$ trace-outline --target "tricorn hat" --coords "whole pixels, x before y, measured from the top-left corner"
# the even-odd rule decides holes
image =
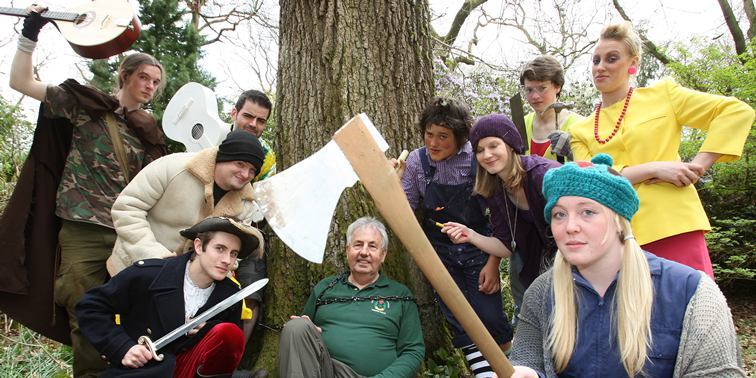
[[[263,249],[263,237],[259,230],[253,227],[245,225],[240,222],[230,218],[222,217],[208,217],[195,225],[187,229],[181,230],[180,234],[187,239],[192,240],[196,238],[199,233],[221,231],[235,235],[241,239],[241,249],[237,257],[240,258],[246,258],[255,250],[257,257],[262,254],[258,252]]]

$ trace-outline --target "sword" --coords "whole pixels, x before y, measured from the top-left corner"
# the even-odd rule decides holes
[[[162,361],[164,357],[163,353],[158,355],[157,351],[161,349],[173,341],[182,336],[198,325],[230,307],[244,298],[261,289],[268,283],[269,279],[265,278],[253,283],[215,305],[201,314],[193,318],[188,322],[170,332],[156,341],[153,342],[148,336],[140,336],[138,340],[138,344],[143,345],[152,353],[153,358],[157,361]]]

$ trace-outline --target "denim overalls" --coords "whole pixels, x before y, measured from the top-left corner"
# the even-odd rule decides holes
[[[425,147],[418,150],[426,182],[426,188],[422,200],[422,228],[448,271],[476,313],[498,344],[504,344],[512,339],[512,328],[503,311],[501,293],[485,294],[478,290],[479,273],[490,256],[470,243],[454,244],[436,224],[452,221],[463,224],[483,235],[490,236],[488,220],[484,214],[485,203],[479,196],[472,196],[476,165],[474,154],[471,160],[470,179],[468,183],[456,185],[443,185],[432,181],[436,169],[430,165]],[[453,345],[459,348],[473,343],[445,304],[439,299],[442,311],[453,330]]]

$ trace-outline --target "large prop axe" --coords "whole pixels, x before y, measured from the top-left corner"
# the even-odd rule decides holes
[[[352,119],[335,133],[334,139],[313,155],[268,179],[254,183],[253,188],[255,202],[277,236],[297,254],[312,262],[322,263],[329,228],[336,205],[343,190],[354,185],[359,178],[375,202],[377,208],[407,249],[418,266],[499,376],[508,378],[513,372],[512,366],[473,310],[441,262],[417,221],[410,207],[395,171],[391,167],[384,154],[389,146],[366,115],[360,114]],[[181,105],[175,114],[192,107]],[[193,117],[185,117],[191,125]]]

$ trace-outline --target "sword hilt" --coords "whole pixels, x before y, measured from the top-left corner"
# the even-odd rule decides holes
[[[150,352],[155,360],[159,362],[163,361],[164,357],[163,353],[162,355],[157,353],[157,349],[155,345],[151,339],[147,336],[140,336],[138,339],[138,344],[141,345],[145,346]]]

